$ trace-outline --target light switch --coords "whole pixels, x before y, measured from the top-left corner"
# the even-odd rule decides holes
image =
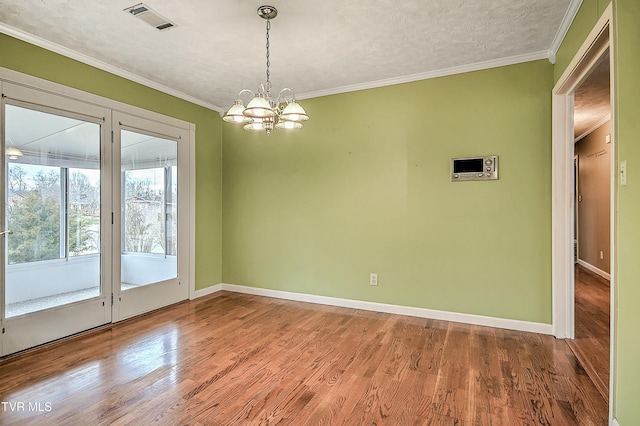
[[[620,171],[619,169],[620,177],[620,186],[627,186],[627,164],[626,160],[625,160],[620,163]]]

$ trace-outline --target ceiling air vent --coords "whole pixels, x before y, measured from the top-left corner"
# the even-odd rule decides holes
[[[176,26],[176,24],[170,21],[170,20],[159,14],[148,6],[143,3],[141,3],[124,9],[124,11],[140,19],[150,25],[161,31],[166,30],[172,28]]]

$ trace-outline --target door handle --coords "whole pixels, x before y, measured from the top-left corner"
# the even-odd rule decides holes
[[[12,235],[13,233],[14,232],[10,230],[7,230],[0,232],[0,236],[2,235],[9,234],[7,235]]]

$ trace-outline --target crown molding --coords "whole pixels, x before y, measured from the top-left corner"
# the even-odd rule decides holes
[[[75,60],[142,85],[195,104],[220,113],[224,113],[224,108],[168,87],[120,68],[78,52],[37,36],[12,27],[0,22],[0,32],[15,38]]]
[[[549,58],[550,62],[555,64],[556,56],[557,52],[561,45],[565,37],[583,2],[583,0],[571,0],[560,26],[558,29],[549,49]]]
[[[549,51],[540,51],[531,53],[502,58],[494,60],[487,61],[419,73],[403,76],[344,86],[317,91],[296,94],[296,99],[307,99],[369,89],[377,88],[429,79],[470,72],[511,65],[549,58]]]
[[[574,138],[574,143],[576,143],[603,125],[611,120],[611,113],[609,113],[597,122],[584,131],[583,133]]]
[[[530,53],[436,70],[362,83],[297,94],[295,98],[306,99],[388,86],[488,69],[511,65],[548,58],[553,63],[555,58],[555,53],[575,16],[583,0],[572,0],[550,50]],[[222,116],[227,109],[163,85],[120,68],[78,52],[37,36],[0,23],[0,32],[102,70],[159,91],[215,111]]]

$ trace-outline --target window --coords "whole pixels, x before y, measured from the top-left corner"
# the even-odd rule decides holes
[[[21,263],[54,259],[58,259],[64,255],[61,251],[61,215],[62,207],[61,200],[60,169],[55,167],[25,164],[17,164],[9,163],[8,172],[8,194],[7,217],[8,229],[13,231],[14,236],[8,240],[8,260],[9,264]]]
[[[100,245],[100,170],[70,168],[66,170],[69,177],[68,182],[68,245],[69,256],[75,256],[99,253]]]
[[[7,227],[13,231],[13,236],[8,241],[8,264],[15,264],[64,258],[82,255],[99,253],[100,217],[100,177],[99,170],[59,167],[8,162]]]
[[[178,219],[177,215],[178,173],[178,141],[127,129],[121,129],[121,223],[121,282],[124,290],[163,281],[175,279],[178,275]]]
[[[167,255],[175,255],[177,251],[177,223],[175,219],[177,214],[176,206],[177,188],[177,166],[168,166],[167,167],[146,169],[128,170],[123,173],[125,220],[124,219],[123,242],[125,252],[132,252]]]

